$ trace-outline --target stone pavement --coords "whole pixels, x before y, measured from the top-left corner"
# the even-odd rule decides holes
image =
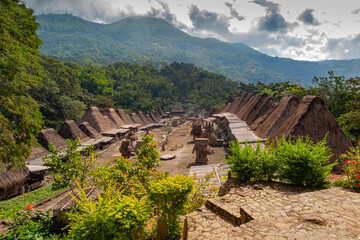
[[[318,191],[312,191],[280,183],[241,184],[232,179],[230,183],[231,187],[229,192],[224,196],[209,200],[206,205],[194,212],[187,215],[188,223],[188,239],[230,239],[330,239],[360,239],[360,194],[336,187]]]

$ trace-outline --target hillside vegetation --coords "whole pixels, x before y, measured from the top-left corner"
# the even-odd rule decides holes
[[[105,66],[81,66],[71,62],[63,62],[43,55],[39,61],[44,70],[44,84],[32,90],[31,95],[38,103],[45,122],[45,126],[59,129],[64,120],[70,119],[77,120],[81,117],[87,107],[91,105],[95,105],[102,109],[113,107],[122,108],[129,112],[142,110],[147,114],[157,106],[161,106],[165,110],[170,110],[174,102],[190,103],[196,109],[209,108],[213,106],[219,107],[233,98],[237,89],[237,83],[231,81],[220,75],[198,68],[191,64],[179,63],[175,62],[158,70],[153,65],[141,65],[124,62],[118,62]]]
[[[204,39],[193,37],[178,29],[164,20],[146,17],[137,17],[127,18],[117,22],[105,25],[87,21],[69,14],[48,14],[37,16],[40,27],[38,34],[44,43],[41,49],[41,53],[64,61],[72,61],[82,65],[93,63],[98,64],[109,64],[118,61],[128,61],[141,64],[153,64],[159,68],[174,61],[191,63],[198,67],[223,75],[232,79],[255,83],[259,81],[265,83],[291,81],[306,86],[310,84],[314,76],[325,76],[329,70],[334,70],[335,74],[347,77],[360,75],[360,60],[327,61],[319,62],[297,61],[292,59],[272,57],[261,53],[241,43],[228,43],[213,39]]]

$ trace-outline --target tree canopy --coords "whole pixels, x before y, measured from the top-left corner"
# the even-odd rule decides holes
[[[39,47],[42,43],[36,33],[39,24],[35,22],[36,18],[33,15],[33,11],[29,9],[22,3],[18,0],[1,0],[0,3],[0,100],[0,163],[8,163],[10,167],[22,165],[25,159],[31,152],[31,146],[36,143],[36,137],[42,125],[42,116],[36,103],[27,92],[29,90],[42,83],[41,67],[38,62],[39,52]]]

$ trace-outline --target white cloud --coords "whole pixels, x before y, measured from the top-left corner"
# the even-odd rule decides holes
[[[28,6],[34,9],[37,14],[44,13],[71,13],[87,20],[105,23],[113,22],[131,16],[151,16],[163,18],[192,35],[203,37],[212,37],[231,42],[242,42],[267,54],[304,60],[315,60],[353,58],[360,58],[359,36],[360,32],[360,8],[358,0],[344,0],[340,1],[318,0],[220,0],[213,1],[203,0],[80,0],[25,0]]]

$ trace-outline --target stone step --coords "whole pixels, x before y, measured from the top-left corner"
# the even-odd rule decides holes
[[[186,216],[188,223],[188,240],[216,240],[220,240],[218,239],[225,240],[230,240],[243,239],[240,234],[237,230],[238,227],[230,221],[219,215],[213,212],[209,209],[202,205],[198,210],[191,213]]]

